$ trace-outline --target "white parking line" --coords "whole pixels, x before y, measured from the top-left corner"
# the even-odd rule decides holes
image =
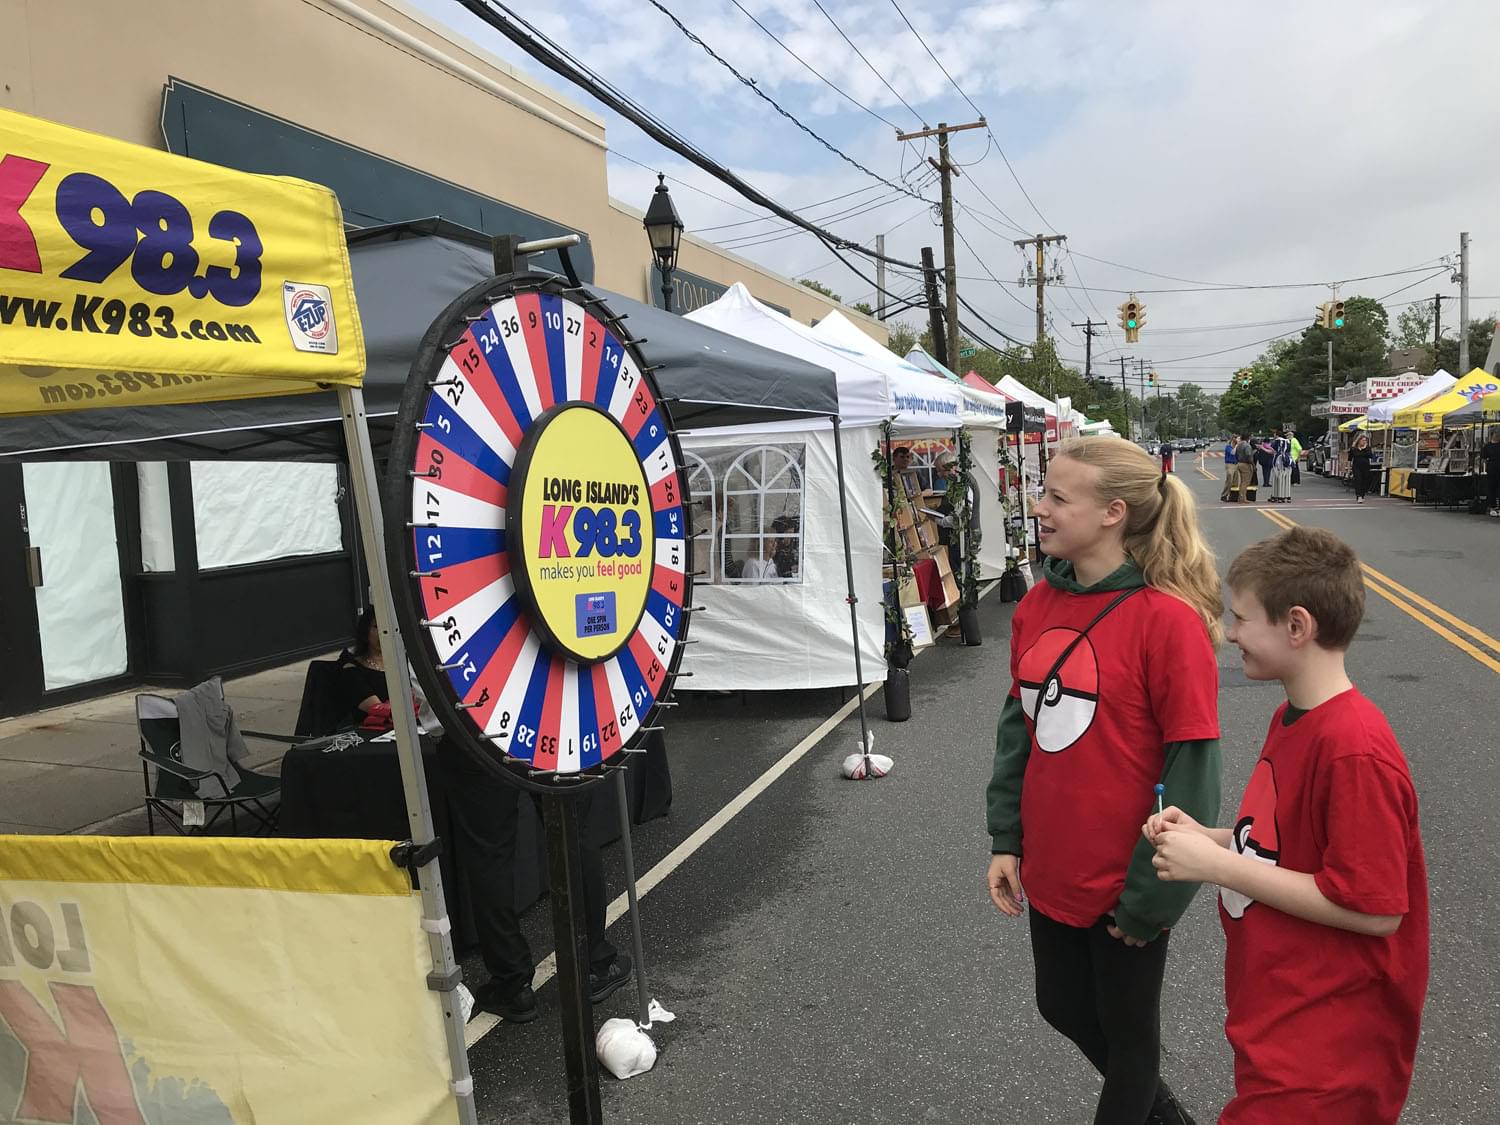
[[[845,703],[670,852],[637,881],[637,898],[641,899],[662,882],[843,722],[856,708],[861,696],[856,696]],[[503,1021],[490,1012],[478,1012],[465,1028],[465,1044],[470,1048]],[[537,991],[556,974],[555,954],[550,954],[539,963],[533,976],[532,987]],[[611,925],[628,911],[628,894],[621,893],[607,908],[606,925]],[[882,681],[867,686],[860,695],[867,700],[883,687]],[[982,600],[999,584],[993,581],[977,595]]]

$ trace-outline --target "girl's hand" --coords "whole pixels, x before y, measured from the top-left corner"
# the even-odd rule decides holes
[[[1169,806],[1159,814],[1152,814],[1142,826],[1142,833],[1146,840],[1154,847],[1158,846],[1158,839],[1165,826],[1172,825],[1205,833],[1203,826],[1178,806]]]
[[[1196,831],[1177,824],[1167,823],[1162,826],[1155,843],[1156,853],[1152,861],[1159,879],[1165,881],[1218,882],[1221,861],[1228,852],[1201,830]]]
[[[1007,854],[994,854],[991,859],[988,870],[987,880],[990,897],[995,906],[1007,916],[1018,917],[1023,913],[1024,894],[1019,876],[1019,856]]]
[[[1124,942],[1129,947],[1136,948],[1146,946],[1150,942],[1133,937],[1125,932],[1115,925],[1109,924],[1106,928],[1111,937]]]

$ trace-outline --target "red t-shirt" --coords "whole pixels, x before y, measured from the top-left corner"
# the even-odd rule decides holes
[[[1063,650],[1121,591],[1073,594],[1043,582],[1032,588],[1018,607],[1011,622],[1011,696],[1020,699],[1033,738],[1022,785],[1022,882],[1033,906],[1052,920],[1088,928],[1117,906],[1140,828],[1155,806],[1154,788],[1164,769],[1166,743],[1218,738],[1218,667],[1205,627],[1194,609],[1177,597],[1149,588],[1128,598],[1086,634],[1058,671],[1058,689],[1044,700],[1044,679]]]
[[[1399,928],[1388,937],[1366,936],[1296,918],[1224,888],[1220,893],[1220,914],[1226,937],[1226,1032],[1235,1053],[1236,1096],[1220,1116],[1221,1125],[1282,1125],[1304,1121],[1327,1125],[1379,1125],[1397,1122],[1408,1091],[1428,976],[1429,926],[1426,877],[1415,793],[1405,759],[1382,712],[1353,688],[1283,726],[1284,706],[1278,711],[1235,818],[1233,848],[1286,869],[1313,874],[1324,897],[1348,909],[1372,915],[1403,915]]]

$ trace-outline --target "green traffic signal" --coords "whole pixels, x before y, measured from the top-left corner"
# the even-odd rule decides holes
[[[1132,317],[1127,320],[1127,328],[1134,329],[1138,327],[1138,324],[1136,319]]]

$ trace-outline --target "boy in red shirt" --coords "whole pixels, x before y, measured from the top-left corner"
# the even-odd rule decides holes
[[[1344,656],[1363,614],[1364,592],[1360,563],[1351,548],[1324,529],[1296,528],[1245,550],[1228,570],[1234,621],[1228,637],[1241,651],[1247,677],[1283,682],[1288,700],[1277,712],[1231,829],[1208,829],[1174,807],[1149,819],[1142,830],[1156,849],[1154,864],[1161,879],[1217,883],[1226,942],[1226,1032],[1235,1054],[1235,1097],[1223,1111],[1220,1125],[1385,1125],[1397,1122],[1409,1088],[1427,982],[1429,927],[1426,876],[1414,790],[1407,763],[1384,716],[1347,678]]]

